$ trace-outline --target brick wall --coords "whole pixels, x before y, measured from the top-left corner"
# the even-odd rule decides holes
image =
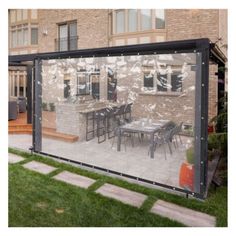
[[[208,112],[208,120],[210,121],[213,117],[217,115],[217,111],[218,111],[217,107],[218,93],[218,80],[216,75],[215,74],[218,70],[218,66],[216,65],[210,65],[209,70],[209,93],[208,100],[209,98],[208,107],[209,105]]]
[[[71,10],[61,10],[63,9],[58,10],[54,9],[55,10],[39,10],[39,46],[39,52],[50,52],[55,51],[55,41],[58,37],[58,23],[61,23],[69,21],[77,20],[77,31],[79,39],[78,40],[78,49],[104,47],[108,46],[108,10],[98,9],[100,10],[95,9]],[[43,34],[47,30],[47,35]]]
[[[199,10],[195,9],[193,10],[171,9],[166,11],[166,16],[167,38],[168,41],[175,40],[189,39],[200,38],[209,38],[213,42],[217,41],[219,34],[219,10]]]

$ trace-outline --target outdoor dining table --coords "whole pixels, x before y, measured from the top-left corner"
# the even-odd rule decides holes
[[[118,137],[117,146],[117,151],[120,151],[121,149],[121,141],[122,135],[121,135],[123,132],[128,133],[137,133],[146,134],[150,135],[150,158],[154,158],[154,135],[161,129],[168,125],[170,122],[169,120],[160,120],[153,122],[147,119],[143,119],[134,121],[131,122],[126,124],[119,127]]]

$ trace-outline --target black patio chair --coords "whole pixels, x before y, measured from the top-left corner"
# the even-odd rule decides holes
[[[155,152],[156,148],[162,146],[164,151],[165,157],[166,160],[166,147],[165,147],[167,144],[169,149],[171,156],[173,152],[172,151],[171,145],[172,139],[171,141],[172,135],[172,133],[175,128],[174,126],[173,128],[167,127],[169,128],[164,128],[160,130],[154,138],[154,150]],[[150,151],[150,146],[148,153],[149,155]]]
[[[178,141],[177,137],[179,137],[180,142],[182,145],[182,139],[181,141],[180,133],[182,130],[183,122],[182,122],[178,125],[177,125],[172,129],[171,136],[170,138],[172,143],[174,143],[175,148],[179,147],[178,146]]]
[[[15,101],[9,101],[8,104],[8,120],[15,120],[17,119],[17,115],[18,111],[16,110],[18,110],[17,107],[17,102]]]
[[[115,108],[111,107],[113,108],[106,108],[106,131],[108,135],[108,139],[109,139],[113,138],[115,134],[114,133],[115,128],[118,126],[116,121],[115,118],[116,106]]]
[[[94,138],[95,136],[95,113],[93,110],[92,112],[86,113],[86,141],[88,141]]]
[[[132,103],[130,103],[126,105],[124,109],[124,116],[123,114],[124,119],[128,122],[131,122],[132,120],[131,114],[132,110]]]

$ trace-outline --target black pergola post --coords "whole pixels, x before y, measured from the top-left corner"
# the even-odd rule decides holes
[[[194,164],[194,191],[199,194],[203,196],[205,192],[207,184],[208,160],[207,156],[208,144],[208,94],[209,72],[209,42],[204,41],[198,42],[197,49],[196,77],[195,88],[195,133]]]
[[[42,150],[42,123],[41,125],[42,119],[42,112],[41,108],[42,104],[42,74],[41,76],[42,67],[41,60],[37,59],[35,59],[34,62],[34,78],[33,82],[34,86],[33,95],[33,104],[34,102],[33,111],[33,150],[36,152],[41,152]]]

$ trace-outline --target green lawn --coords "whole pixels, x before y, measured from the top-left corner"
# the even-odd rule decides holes
[[[204,202],[193,199],[189,199],[138,185],[129,183],[125,181],[81,169],[67,164],[60,163],[50,159],[17,151],[9,148],[9,151],[23,156],[27,159],[19,164],[9,164],[9,227],[20,226],[76,227],[83,226],[88,227],[105,226],[141,226],[146,226],[150,227],[155,226],[170,227],[183,226],[181,224],[148,212],[157,199],[161,199],[210,214],[217,217],[217,226],[227,226],[227,187],[219,187],[216,192],[211,188],[208,199]],[[111,199],[106,198],[93,192],[105,182],[110,183],[146,194],[148,198],[140,209],[133,207]],[[66,170],[93,178],[97,180],[88,190],[83,189],[60,182],[52,179],[51,176],[62,170]],[[46,176],[25,169],[20,165],[31,160],[37,160],[49,164],[58,168],[56,171]]]

